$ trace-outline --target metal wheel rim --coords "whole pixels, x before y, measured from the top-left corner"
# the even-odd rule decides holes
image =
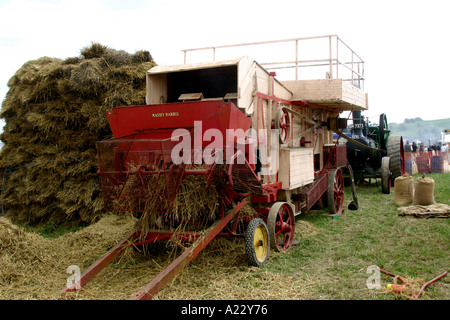
[[[269,230],[271,247],[278,251],[284,251],[288,249],[292,246],[295,234],[295,217],[293,213],[292,209],[288,203],[279,202],[274,204],[271,209],[269,213],[268,220],[268,228]]]
[[[253,239],[253,246],[255,254],[256,259],[261,263],[265,261],[267,256],[268,248],[267,237],[268,239],[267,232],[267,231],[262,224],[255,228]]]
[[[389,129],[388,126],[387,118],[385,114],[381,114],[380,116],[379,125],[379,130],[381,147],[382,149],[386,149],[387,142]]]
[[[328,202],[329,210],[331,214],[339,214],[343,211],[344,197],[344,187],[343,174],[341,169],[335,169],[330,172],[329,176],[328,191]]]
[[[280,140],[280,143],[285,143],[288,139],[289,135],[290,123],[290,118],[288,112],[284,111],[281,107],[277,109],[276,114],[276,119],[275,123],[276,123],[275,127],[280,130],[280,134],[279,136]]]
[[[382,160],[382,173],[381,171],[382,179],[382,192],[385,194],[389,194],[391,191],[392,180],[391,179],[390,160],[390,157],[383,157]]]
[[[268,234],[269,234],[266,223],[260,218],[255,218],[250,221],[247,227],[245,234],[245,249],[248,261],[250,265],[258,267],[264,265],[267,261],[269,255],[270,241]]]

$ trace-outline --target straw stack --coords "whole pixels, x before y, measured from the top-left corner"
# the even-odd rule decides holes
[[[0,172],[3,178],[2,212],[13,221],[23,223],[75,221],[91,222],[97,218],[103,207],[99,179],[96,173],[98,168],[95,142],[112,137],[105,112],[113,107],[145,104],[145,72],[154,65],[151,55],[148,51],[138,51],[134,54],[116,50],[94,43],[90,47],[82,49],[80,56],[63,60],[54,58],[44,57],[25,63],[8,82],[9,90],[3,103],[0,116],[6,123],[3,133],[0,138],[5,144],[0,154]]]

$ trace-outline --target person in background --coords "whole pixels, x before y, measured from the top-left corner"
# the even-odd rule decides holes
[[[417,146],[416,142],[413,141],[412,146],[412,151],[415,152],[417,151]]]
[[[404,147],[404,152],[412,152],[412,147],[409,142],[407,139],[406,144]]]

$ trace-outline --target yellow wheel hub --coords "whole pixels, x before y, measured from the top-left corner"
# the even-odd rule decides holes
[[[268,249],[268,245],[267,240],[268,238],[266,229],[262,226],[260,225],[255,229],[254,234],[253,245],[254,243],[254,251],[257,259],[261,262],[263,262],[266,258]]]

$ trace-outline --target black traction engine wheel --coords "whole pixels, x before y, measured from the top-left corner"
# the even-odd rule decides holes
[[[383,157],[382,160],[381,176],[382,180],[382,193],[385,194],[390,194],[391,190],[392,180],[391,174],[390,159],[389,157]]]
[[[392,182],[394,182],[397,177],[402,176],[405,172],[404,153],[402,136],[389,136],[387,146],[387,155],[390,159],[390,164],[392,175]]]

